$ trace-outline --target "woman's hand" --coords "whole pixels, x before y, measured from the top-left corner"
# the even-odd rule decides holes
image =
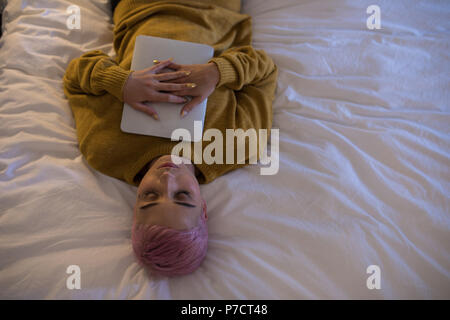
[[[182,89],[172,91],[172,94],[179,96],[193,96],[192,100],[185,104],[180,113],[182,118],[195,107],[207,98],[214,90],[220,78],[219,71],[215,63],[211,62],[206,64],[180,65],[172,62],[168,64],[169,68],[176,70],[179,72],[190,72],[190,75],[185,78],[175,78],[163,81],[166,83],[177,84],[184,82],[194,83],[195,87],[190,87],[188,86]]]
[[[153,66],[143,70],[137,71],[133,71],[128,78],[124,86],[124,91],[123,96],[125,104],[126,103],[135,109],[148,114],[157,120],[160,118],[152,107],[145,105],[144,102],[161,102],[184,103],[188,100],[173,93],[182,91],[193,84],[187,83],[188,70],[181,70],[173,72],[160,73],[173,62],[169,59],[161,62]],[[177,83],[170,83],[162,81],[175,81],[176,79]]]

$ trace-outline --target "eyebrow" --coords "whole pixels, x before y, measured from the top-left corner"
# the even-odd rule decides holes
[[[189,203],[183,202],[175,201],[173,202],[179,205],[192,208],[196,208],[196,205],[193,205]],[[155,206],[159,204],[159,202],[152,202],[140,207],[141,210],[150,207]]]

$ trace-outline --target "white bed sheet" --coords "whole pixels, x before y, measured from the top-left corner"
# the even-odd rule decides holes
[[[208,255],[201,268],[192,275],[170,279],[151,280],[133,258],[130,241],[131,215],[135,197],[135,188],[90,169],[78,150],[73,118],[62,90],[62,77],[69,61],[89,50],[100,49],[112,56],[112,25],[106,0],[85,1],[81,0],[10,0],[5,11],[5,33],[0,43],[0,298],[7,299],[295,299],[314,298],[351,299],[450,298],[450,201],[449,88],[450,6],[447,1],[377,0],[381,10],[381,30],[368,30],[366,9],[372,1],[243,0],[243,12],[253,15],[254,45],[270,54],[280,68],[273,127],[280,129],[280,170],[275,176],[261,176],[258,166],[250,166],[230,173],[201,188],[208,205],[210,238]],[[81,270],[81,290],[69,290],[66,286],[66,267],[77,264]],[[73,4],[81,7],[81,30],[70,30],[66,28],[67,7]],[[381,272],[381,289],[369,290],[366,285],[368,265],[378,265]]]

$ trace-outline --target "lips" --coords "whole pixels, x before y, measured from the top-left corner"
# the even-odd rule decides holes
[[[161,168],[167,167],[178,168],[178,166],[170,162],[167,162],[158,167],[158,169]]]

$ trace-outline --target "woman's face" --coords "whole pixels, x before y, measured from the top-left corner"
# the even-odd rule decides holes
[[[141,181],[137,191],[137,199],[135,207],[136,222],[141,224],[160,225],[180,230],[190,229],[197,226],[201,214],[204,214],[206,219],[206,203],[201,195],[199,186],[192,163],[187,159],[183,158],[184,162],[178,166],[173,163],[172,158],[177,156],[165,155],[155,160]]]

